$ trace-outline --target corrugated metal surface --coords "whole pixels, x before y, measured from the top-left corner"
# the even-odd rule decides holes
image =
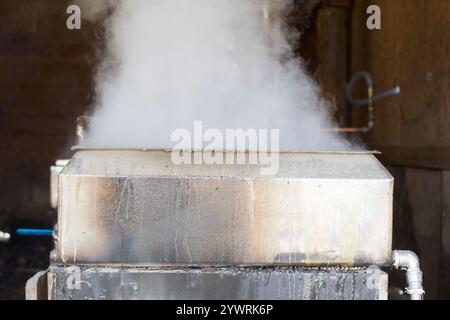
[[[379,270],[345,270],[341,269],[331,270],[312,270],[297,268],[253,268],[167,269],[163,270],[142,268],[72,267],[51,266],[49,273],[49,289],[51,299],[77,300],[93,299],[97,300],[144,299],[158,300],[160,299],[205,300],[380,300],[387,299],[387,274]]]

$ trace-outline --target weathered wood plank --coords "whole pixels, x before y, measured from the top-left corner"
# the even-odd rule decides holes
[[[75,135],[76,131],[76,117],[38,117],[28,117],[24,118],[20,117],[0,117],[0,136],[7,136],[16,137],[21,136],[39,136],[43,137],[47,136],[50,137],[55,136],[70,137]]]
[[[450,299],[450,231],[450,171],[443,171],[443,200],[442,223],[441,247],[440,266],[440,282],[441,284],[439,294],[439,299]]]
[[[333,103],[336,110],[334,110],[339,117],[337,120],[340,126],[348,127],[350,114],[346,96],[346,86],[348,78],[348,60],[349,54],[348,50],[349,44],[349,21],[350,17],[349,10],[344,7],[325,7],[319,11],[317,19],[318,43],[319,50],[318,52],[320,64],[320,84],[324,91],[323,94]]]
[[[92,100],[92,94],[91,89],[87,84],[77,87],[70,87],[64,84],[60,84],[51,86],[47,86],[43,78],[41,83],[27,85],[17,86],[13,84],[0,86],[0,93],[2,93],[0,105],[0,116],[5,118],[9,116],[17,117],[50,116],[81,116],[90,104]]]
[[[450,169],[450,146],[415,146],[393,145],[375,145],[371,148],[383,152],[379,156],[380,160],[387,164],[396,165],[401,165],[411,167],[437,169]]]
[[[16,86],[25,86],[40,83],[44,84],[49,87],[57,85],[64,85],[68,88],[73,87],[77,87],[90,86],[93,78],[92,66],[89,65],[89,61],[81,56],[77,58],[57,58],[36,56],[30,57],[24,57],[6,56],[0,55],[0,69],[5,76],[0,78],[0,86],[6,86],[12,83]]]

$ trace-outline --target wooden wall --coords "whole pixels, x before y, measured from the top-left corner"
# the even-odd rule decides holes
[[[450,298],[450,220],[448,216],[450,199],[450,100],[450,54],[449,50],[450,30],[450,0],[354,0],[351,34],[352,39],[351,48],[352,74],[362,70],[368,70],[373,74],[375,82],[375,91],[379,92],[399,85],[403,91],[399,96],[386,99],[375,104],[376,122],[375,128],[365,139],[369,147],[383,151],[381,159],[388,165],[396,180],[394,216],[394,247],[398,249],[411,249],[418,252],[424,271],[425,288],[427,292],[426,298]],[[371,3],[381,6],[382,20],[382,30],[370,31],[366,28],[366,9]],[[352,119],[354,126],[364,123],[365,112],[363,107],[352,107]]]
[[[81,31],[69,31],[66,27],[66,17],[67,1],[39,0],[16,1],[12,0],[0,0],[0,220],[8,214],[38,220],[49,221],[48,211],[49,205],[49,166],[59,157],[67,156],[69,148],[74,141],[75,119],[82,114],[90,102],[91,81],[94,62],[92,39],[95,30],[88,24],[84,24]]]
[[[446,0],[358,0],[354,3],[352,68],[354,72],[364,69],[371,71],[375,80],[375,90],[380,92],[398,85],[402,88],[402,95],[381,101],[376,104],[376,115],[378,120],[375,129],[368,137],[369,144],[385,152],[385,157],[392,163],[429,168],[450,169],[450,132],[449,128],[450,110],[450,94],[449,90],[450,58],[449,46],[450,32],[450,2]],[[365,27],[367,17],[365,10],[369,4],[378,4],[382,9],[382,30],[370,31]],[[354,122],[361,122],[361,108],[356,108],[354,114]]]

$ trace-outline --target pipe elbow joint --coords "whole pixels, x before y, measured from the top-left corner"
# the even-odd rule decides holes
[[[420,268],[420,264],[418,256],[414,252],[410,251],[401,250],[397,250],[393,252],[393,266],[397,269],[406,270],[406,278],[408,286],[405,291],[410,295],[412,300],[422,300],[424,292],[422,284],[423,284],[423,274]]]
[[[420,265],[418,256],[413,252],[412,251],[404,250],[395,250],[393,253],[393,264],[395,268],[400,269],[406,270],[409,269],[420,269]]]

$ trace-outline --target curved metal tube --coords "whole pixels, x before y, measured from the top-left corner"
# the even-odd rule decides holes
[[[424,292],[422,284],[423,282],[423,274],[420,268],[419,258],[414,252],[410,251],[397,250],[393,252],[393,264],[395,268],[407,271],[406,272],[407,285],[406,291],[410,296],[412,300],[422,300],[425,292]]]
[[[363,106],[364,105],[368,105],[381,99],[392,96],[397,95],[402,91],[399,86],[379,94],[373,96],[374,88],[373,77],[369,72],[365,71],[361,71],[353,76],[346,88],[347,94],[348,99],[351,104]],[[364,78],[367,86],[368,92],[368,98],[362,99],[357,99],[353,98],[353,88],[357,81],[362,78]]]
[[[373,106],[373,102],[375,102],[381,99],[399,94],[401,90],[399,86],[385,92],[378,94],[374,96],[374,84],[372,75],[366,71],[361,71],[353,76],[346,88],[347,98],[351,104],[361,106],[368,105],[368,121],[366,126],[361,128],[340,128],[332,129],[332,131],[337,132],[343,132],[354,133],[358,132],[367,133],[373,130],[375,123],[375,115]],[[367,88],[367,98],[363,99],[357,99],[353,98],[353,90],[356,83],[361,77],[365,80]]]

